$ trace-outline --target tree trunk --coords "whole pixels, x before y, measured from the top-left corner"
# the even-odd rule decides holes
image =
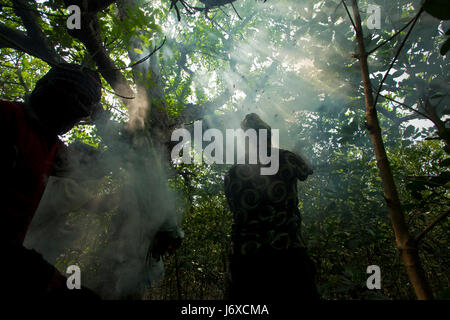
[[[372,141],[377,162],[377,165],[384,189],[384,195],[392,223],[395,235],[396,245],[418,299],[433,299],[433,295],[427,280],[419,258],[417,243],[410,234],[407,227],[402,210],[400,201],[385,149],[374,103],[374,99],[370,80],[367,59],[368,55],[365,48],[357,0],[352,0],[352,6],[355,23],[358,48],[358,53],[364,88],[367,127]]]

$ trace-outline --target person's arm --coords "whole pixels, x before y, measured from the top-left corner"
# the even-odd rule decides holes
[[[297,153],[287,151],[284,156],[285,156],[287,161],[294,169],[295,176],[300,180],[302,181],[306,180],[309,175],[313,174],[313,169],[311,163],[302,155],[298,152],[295,152]]]
[[[173,226],[162,227],[156,235],[154,241],[153,247],[153,251],[154,257],[161,256],[166,253],[172,254],[176,249],[180,247],[182,242],[184,238],[184,233],[182,229],[177,225],[171,225]]]
[[[184,236],[181,230],[177,227],[171,230],[162,230],[157,233],[154,239],[152,251],[152,257],[157,259],[162,256],[166,253],[172,254],[176,249],[180,247]]]

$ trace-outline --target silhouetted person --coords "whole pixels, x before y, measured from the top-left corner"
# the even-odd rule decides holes
[[[2,291],[12,298],[31,297],[73,297],[94,298],[95,294],[86,288],[69,290],[66,285],[66,278],[54,267],[44,260],[40,254],[23,246],[23,242],[29,226],[41,199],[56,156],[65,146],[57,137],[67,132],[82,119],[91,115],[94,109],[98,108],[101,96],[101,84],[99,75],[95,72],[73,64],[61,64],[53,68],[39,80],[25,103],[0,101],[1,141],[2,154],[1,165],[5,177],[4,184],[6,191],[2,191],[2,200],[0,204],[2,209],[1,223],[2,245],[2,263],[4,272],[1,276],[2,280]]]
[[[230,299],[255,299],[261,301],[267,301],[279,299],[319,299],[315,284],[315,266],[308,256],[301,234],[301,218],[298,208],[297,179],[304,180],[313,172],[311,168],[303,158],[289,151],[279,149],[279,168],[277,173],[273,175],[261,175],[261,164],[242,164],[234,165],[225,176],[225,192],[228,203],[234,217],[232,233],[233,249],[230,264],[231,278]],[[259,129],[268,129],[268,147],[270,151],[271,128],[255,114],[247,114],[241,124],[242,130],[255,129],[259,134]]]

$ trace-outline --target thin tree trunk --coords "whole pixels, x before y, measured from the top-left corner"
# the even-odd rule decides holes
[[[367,126],[373,145],[378,167],[384,190],[384,195],[392,223],[395,235],[396,245],[418,299],[433,299],[433,295],[427,280],[419,258],[417,244],[413,237],[411,237],[404,219],[400,201],[385,149],[374,103],[374,99],[370,80],[367,59],[368,56],[365,48],[357,0],[352,0],[352,5],[357,37],[359,58],[364,88]]]

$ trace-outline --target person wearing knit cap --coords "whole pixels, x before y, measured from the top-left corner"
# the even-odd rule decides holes
[[[79,298],[97,298],[96,294],[86,288],[69,290],[66,285],[66,278],[54,267],[44,260],[40,254],[23,246],[25,236],[45,189],[57,153],[65,147],[58,136],[66,133],[81,120],[89,117],[100,107],[101,91],[101,82],[98,73],[74,64],[65,63],[53,67],[37,82],[34,89],[24,102],[0,101],[1,145],[3,155],[0,161],[6,180],[6,191],[2,192],[2,216],[1,233],[3,238],[1,242],[4,256],[3,263],[5,271],[3,275],[2,289],[12,298],[32,297]]]

